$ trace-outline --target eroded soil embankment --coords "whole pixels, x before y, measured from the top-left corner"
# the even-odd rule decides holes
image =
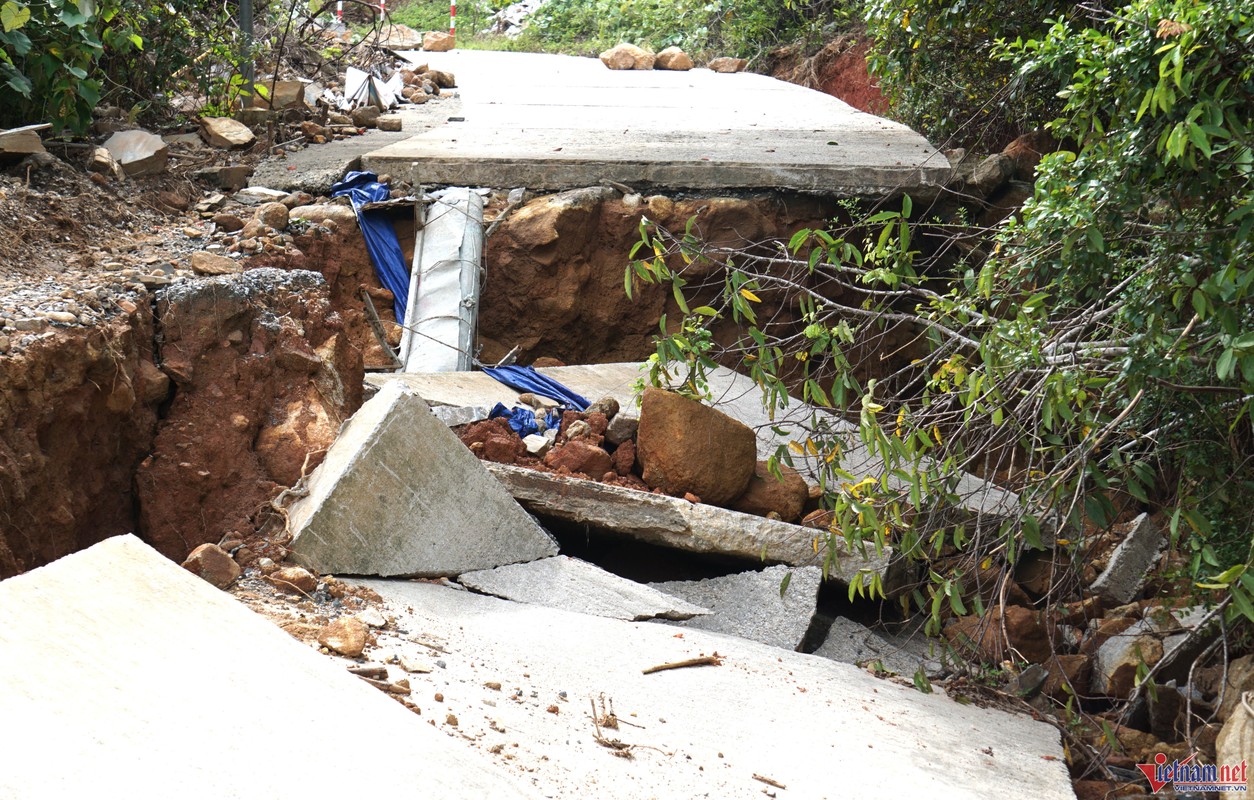
[[[30,569],[116,534],[134,532],[175,560],[204,542],[227,542],[244,565],[260,555],[285,555],[256,531],[273,498],[315,465],[361,400],[363,366],[382,367],[387,362],[367,323],[361,292],[370,294],[393,344],[399,339],[388,292],[379,286],[355,224],[309,226],[288,253],[264,253],[249,260],[244,274],[181,281],[151,294],[118,299],[116,313],[95,327],[53,327],[4,356],[0,384],[0,578]],[[570,364],[638,360],[648,356],[663,313],[673,326],[681,318],[668,287],[645,287],[633,302],[624,297],[623,274],[643,217],[679,231],[694,217],[693,233],[716,245],[741,246],[823,224],[836,213],[830,202],[794,197],[687,199],[626,197],[604,188],[533,198],[501,225],[488,247],[480,319],[480,359],[491,364],[518,345],[520,364],[545,355]],[[798,323],[796,297],[763,291],[762,316],[781,326]],[[722,285],[721,266],[713,262],[693,286],[696,301],[707,302]],[[413,225],[402,220],[397,228],[407,254],[413,250]],[[503,198],[494,198],[489,213],[503,208]],[[718,335],[730,342],[730,327]]]
[[[343,332],[342,318],[333,311],[324,282],[316,273],[262,269],[235,276],[184,282],[157,293],[156,309],[144,298],[104,325],[56,330],[6,358],[0,395],[0,578],[30,569],[117,534],[136,531],[168,557],[179,559],[201,542],[250,538],[253,519],[281,487],[293,484],[313,463],[360,401],[361,355]]]

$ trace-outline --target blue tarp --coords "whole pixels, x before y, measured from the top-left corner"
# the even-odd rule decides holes
[[[506,418],[510,427],[522,438],[539,432],[535,412],[530,409],[518,407],[510,409],[501,403],[497,403],[490,412],[489,419],[494,419],[500,417]],[[546,428],[557,428],[561,422],[561,411],[554,410],[549,412],[545,418]]]
[[[583,411],[590,405],[588,400],[572,391],[560,383],[537,372],[531,367],[511,365],[500,367],[485,367],[483,371],[496,380],[520,392],[531,392],[555,400],[576,410]]]
[[[349,171],[342,181],[332,185],[332,197],[348,196],[356,212],[366,245],[377,275],[383,286],[393,293],[395,317],[398,323],[404,324],[410,283],[410,268],[406,263],[389,214],[386,210],[363,211],[361,207],[365,204],[389,199],[390,191],[387,185],[378,182],[375,174],[370,172]]]

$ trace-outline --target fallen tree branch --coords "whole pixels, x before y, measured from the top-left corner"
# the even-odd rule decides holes
[[[642,671],[643,674],[650,674],[666,670],[683,668],[706,665],[717,666],[721,665],[723,661],[723,657],[716,652],[710,656],[705,656],[674,662],[666,663],[647,668]]]

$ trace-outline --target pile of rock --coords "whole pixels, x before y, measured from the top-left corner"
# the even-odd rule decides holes
[[[716,409],[672,392],[649,387],[643,394],[639,418],[622,412],[613,397],[602,398],[584,411],[564,411],[559,428],[520,438],[503,418],[475,422],[461,429],[460,438],[479,458],[492,462],[529,467],[560,476],[580,478],[637,490],[654,492],[787,522],[798,521],[811,498],[807,482],[791,468],[781,466],[779,475],[771,474],[767,461],[758,460],[756,436],[751,428]],[[551,400],[526,393],[522,400],[541,410],[554,405]]]
[[[693,59],[679,47],[669,47],[655,54],[651,51],[633,44],[623,43],[601,53],[599,57],[603,64],[611,70],[649,70],[654,69],[676,71],[687,71],[693,69],[696,65]],[[726,73],[740,72],[747,68],[749,62],[744,58],[718,57],[708,62],[705,67],[715,72]]]

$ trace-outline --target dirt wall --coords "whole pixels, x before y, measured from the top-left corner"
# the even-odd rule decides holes
[[[111,536],[134,531],[136,500],[132,480],[136,467],[149,452],[157,429],[157,410],[169,391],[169,379],[154,365],[152,317],[148,303],[124,301],[124,311],[100,327],[54,329],[20,352],[3,357],[3,379],[0,383],[0,579],[65,556]]]

